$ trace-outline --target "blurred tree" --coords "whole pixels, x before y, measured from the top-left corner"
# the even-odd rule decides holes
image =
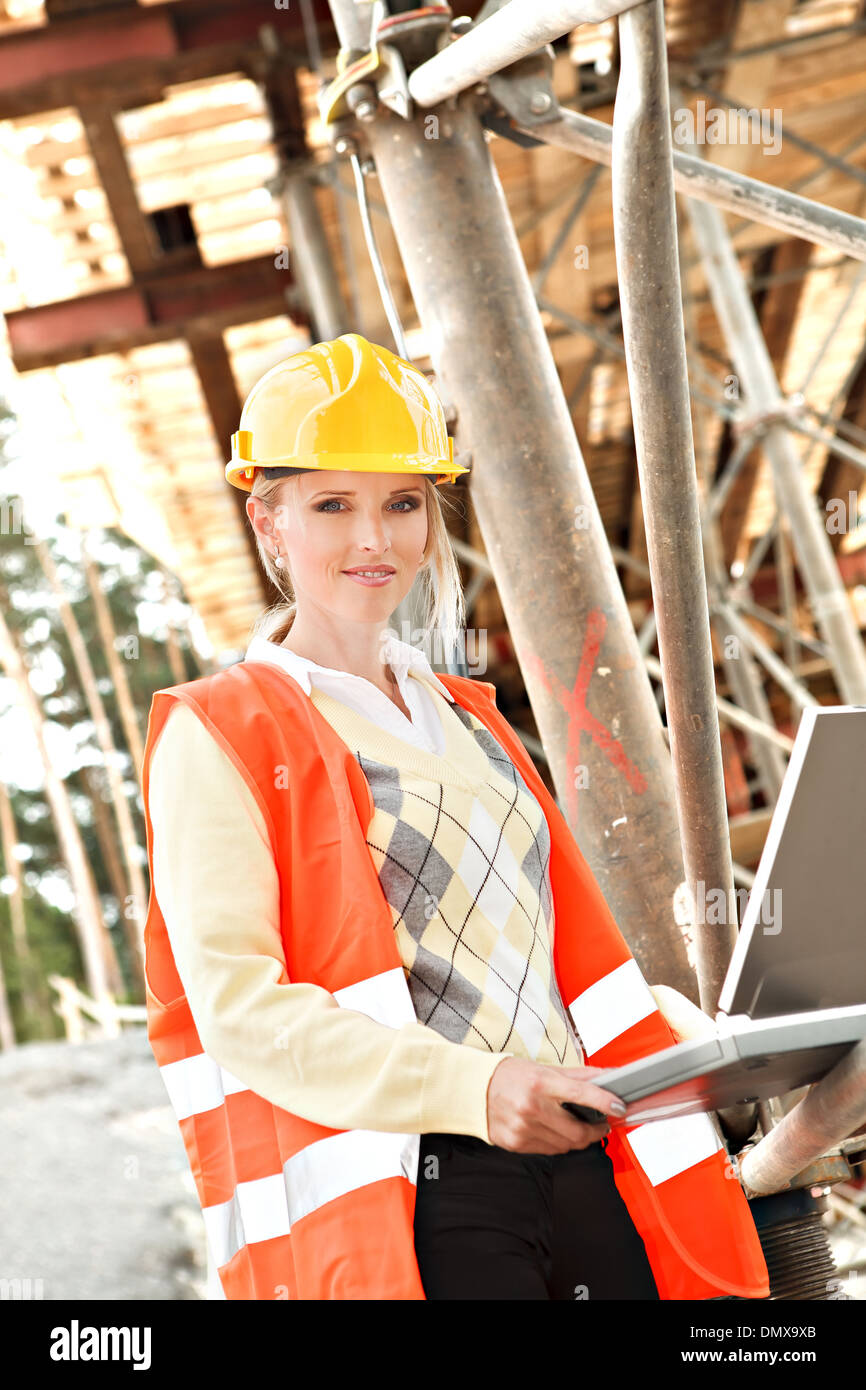
[[[76,670],[101,754],[111,802],[114,810],[129,890],[119,894],[124,904],[130,896],[133,904],[146,905],[147,893],[131,812],[118,763],[116,747],[89,653],[60,579],[49,547],[40,539],[34,547],[41,567],[52,589],[66,636],[71,648]],[[144,990],[144,960],[143,941],[137,927],[140,912],[128,916],[124,912],[123,919],[138,989]],[[98,572],[94,562],[87,560],[88,582],[97,604],[103,645],[114,636],[107,603],[99,588]],[[121,667],[118,673],[119,658],[110,647],[106,653],[117,691],[123,686],[122,710],[128,708],[124,724],[128,730],[137,723],[129,689]],[[103,854],[110,854],[111,835],[100,816],[103,809],[102,796],[98,793],[94,806]],[[137,764],[138,751],[136,747],[133,760]]]
[[[135,947],[146,912],[147,877],[143,807],[138,784],[139,764],[129,749],[130,708],[139,731],[145,727],[153,691],[198,676],[204,668],[189,636],[188,613],[177,578],[117,529],[88,532],[93,581],[104,611],[97,613],[84,566],[83,537],[58,518],[37,538],[28,527],[23,499],[8,484],[16,421],[0,395],[0,585],[8,642],[19,652],[40,718],[55,785],[52,797],[67,800],[72,814],[65,834],[80,838],[107,955],[120,963],[121,975],[113,980],[120,1002],[143,1003],[143,976]],[[28,698],[22,687],[0,677],[0,723],[19,737],[4,740],[0,775],[7,777],[6,841],[0,836],[0,966],[8,1000],[8,1014],[18,1041],[63,1035],[46,980],[50,973],[66,975],[88,990],[88,972],[71,913],[56,903],[68,901],[69,867],[50,808],[46,782],[37,757],[21,745],[21,711]],[[117,749],[114,795],[125,798],[126,872],[108,790],[107,746]],[[69,640],[71,631],[80,633],[93,683],[90,702]],[[105,715],[100,737],[94,715],[93,689]],[[129,693],[124,719],[116,687],[119,682]],[[138,857],[138,874],[129,871],[133,846]],[[19,786],[11,769],[27,768]],[[64,626],[59,593],[68,604]]]

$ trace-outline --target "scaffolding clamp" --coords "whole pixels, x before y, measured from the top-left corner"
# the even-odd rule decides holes
[[[518,126],[529,127],[558,119],[560,108],[553,89],[552,79],[554,51],[549,43],[511,63],[503,69],[488,75],[476,88],[482,92],[487,91],[495,104]],[[471,27],[476,29],[490,16],[506,6],[506,0],[485,0]],[[518,140],[516,131],[512,136],[494,116],[483,123],[521,144],[533,145],[539,143],[530,139]]]
[[[552,76],[554,54],[551,45],[546,46],[511,64],[501,72],[490,74],[485,83],[491,98],[517,126],[530,128],[559,118],[560,108],[553,89]]]
[[[357,94],[369,101],[369,91],[372,84],[367,80],[377,74],[382,61],[379,49],[359,54],[357,50],[341,48],[337,56],[337,76],[321,90],[317,98],[320,116],[323,124],[328,125],[357,114],[363,120],[363,115],[356,110],[360,104],[356,98],[350,105],[349,94],[357,87],[369,89]]]
[[[732,433],[738,441],[751,434],[762,435],[772,426],[779,423],[790,424],[802,414],[805,402],[802,394],[798,392],[792,394],[770,408],[760,411],[753,415],[735,418],[731,422]]]
[[[318,102],[321,120],[325,126],[350,116],[362,121],[374,119],[378,102],[388,107],[404,119],[412,118],[413,104],[409,92],[406,66],[429,57],[441,34],[450,28],[453,12],[448,4],[436,3],[391,16],[384,0],[375,0],[371,13],[371,47],[369,52],[340,48],[337,57],[337,77],[319,93]]]

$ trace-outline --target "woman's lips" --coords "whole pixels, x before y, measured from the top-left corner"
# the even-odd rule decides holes
[[[395,577],[395,572],[389,572],[378,577],[374,578],[351,572],[345,571],[344,574],[351,579],[358,583],[368,587],[382,587]]]

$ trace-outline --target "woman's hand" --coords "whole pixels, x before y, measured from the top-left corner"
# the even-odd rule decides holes
[[[494,1070],[487,1090],[487,1117],[491,1144],[516,1152],[553,1155],[584,1148],[602,1139],[610,1130],[606,1121],[593,1124],[579,1120],[562,1107],[562,1101],[581,1103],[611,1114],[626,1113],[618,1097],[594,1084],[591,1078],[605,1069],[597,1067],[564,1067],[536,1063],[517,1057],[506,1057]]]
[[[699,1038],[717,1036],[718,1030],[714,1021],[688,998],[672,987],[661,985],[649,987],[660,1012],[672,1031],[676,1042]]]

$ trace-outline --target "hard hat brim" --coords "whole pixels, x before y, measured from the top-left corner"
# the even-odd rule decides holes
[[[322,455],[307,457],[299,456],[286,461],[268,460],[266,464],[234,459],[226,466],[225,477],[228,483],[247,492],[251,491],[255,475],[259,468],[285,468],[287,476],[296,471],[331,471],[376,472],[431,477],[435,485],[445,482],[454,482],[459,475],[471,472],[468,468],[448,460],[442,460],[442,469],[414,464],[409,456],[391,455],[364,455],[362,460],[356,455],[330,455],[325,466],[321,462]]]

